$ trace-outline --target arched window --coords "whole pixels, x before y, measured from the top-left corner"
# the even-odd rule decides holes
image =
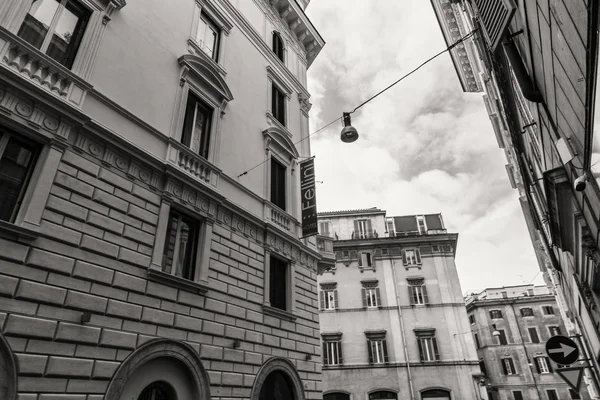
[[[369,394],[369,400],[374,400],[391,399],[396,400],[398,395],[394,392],[388,391],[378,391]]]
[[[296,400],[295,392],[292,383],[286,374],[279,370],[277,370],[270,373],[265,380],[260,391],[259,400]]]
[[[436,400],[450,400],[450,392],[442,389],[432,389],[424,391],[421,394],[421,399]]]
[[[284,62],[284,47],[283,40],[278,32],[273,32],[273,51],[278,58],[283,62]]]
[[[137,400],[176,400],[173,390],[170,386],[163,382],[153,382],[145,388],[139,396]]]
[[[337,392],[335,393],[330,393],[323,395],[323,400],[350,400],[350,395],[346,393]]]

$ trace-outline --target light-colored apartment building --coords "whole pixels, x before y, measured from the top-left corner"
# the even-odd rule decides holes
[[[424,399],[473,400],[485,398],[485,388],[479,386],[480,370],[454,260],[458,237],[457,233],[447,233],[441,214],[387,217],[384,210],[373,208],[319,213],[319,248],[330,249],[335,260],[318,278],[320,298],[320,323],[323,357],[323,398],[329,400]]]

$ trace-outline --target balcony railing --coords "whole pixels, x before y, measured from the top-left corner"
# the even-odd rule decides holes
[[[205,159],[191,150],[186,146],[172,139],[169,143],[168,157],[169,162],[184,172],[196,178],[202,182],[213,187],[217,187],[218,181],[221,171]]]
[[[76,106],[81,106],[86,92],[92,87],[69,70],[18,37],[12,34],[3,28],[0,28],[0,61],[3,66],[17,74],[34,85]]]
[[[414,236],[429,235],[442,234],[446,234],[448,230],[444,229],[438,229],[434,230],[429,230],[425,232],[417,231],[402,231],[390,232],[389,236],[392,237]]]
[[[317,247],[319,252],[325,261],[335,262],[335,254],[333,248],[333,239],[329,237],[321,235],[317,235]]]

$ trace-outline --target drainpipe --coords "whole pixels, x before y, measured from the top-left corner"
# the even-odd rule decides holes
[[[527,358],[527,362],[532,376],[539,400],[543,400],[539,389],[537,380],[531,364],[536,360],[530,358],[526,347],[524,341],[519,324],[517,315],[514,308],[514,303],[510,303],[511,308],[513,312],[515,319],[519,335],[525,354]]]
[[[415,400],[414,390],[412,380],[408,351],[406,340],[405,331],[401,309],[399,293],[398,291],[396,274],[395,267],[395,263],[392,258],[391,263],[392,274],[394,287],[394,291],[396,299],[401,335],[403,348],[407,367],[407,374],[411,400]]]

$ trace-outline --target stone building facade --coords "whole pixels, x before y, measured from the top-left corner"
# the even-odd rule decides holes
[[[0,4],[0,399],[45,400],[264,398],[321,398],[320,349],[316,277],[319,258],[315,240],[301,240],[298,160],[311,154],[308,139],[309,94],[306,89],[306,71],[325,43],[303,12],[309,0],[181,0],[175,8],[171,2],[148,0],[4,0]]]
[[[324,256],[323,263],[331,261],[329,269],[318,277],[321,336],[323,352],[323,393],[326,400],[427,399],[477,400],[486,398],[485,389],[479,386],[479,366],[454,260],[458,234],[447,232],[440,214],[387,217],[384,209],[370,209],[320,213],[318,217],[320,232],[318,242]]]
[[[555,296],[546,286],[522,285],[497,288],[488,288],[477,294],[472,294],[466,298],[467,311],[482,370],[485,376],[489,400],[549,399],[590,399],[585,387],[580,393],[574,392],[556,372],[556,364],[548,358],[545,349],[545,343],[552,336],[566,334],[566,329],[559,311]]]

